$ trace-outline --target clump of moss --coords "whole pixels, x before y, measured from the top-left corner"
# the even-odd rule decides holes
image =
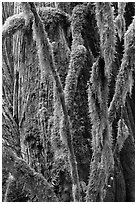
[[[74,99],[77,86],[77,82],[79,74],[81,69],[84,69],[84,67],[86,60],[86,48],[82,45],[78,45],[77,47],[72,50],[68,74],[66,79],[66,83],[64,91],[65,91],[65,101],[69,112],[70,111],[71,111],[73,104]]]

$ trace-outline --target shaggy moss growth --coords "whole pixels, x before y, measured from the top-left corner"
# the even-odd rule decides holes
[[[88,51],[94,55],[94,57],[98,56],[99,52],[99,35],[97,29],[96,21],[95,16],[95,8],[93,3],[85,3],[78,5],[73,9],[73,11],[71,19],[72,35],[74,43],[74,44],[79,42],[79,44],[84,45]]]
[[[83,27],[85,23],[86,12],[85,11],[86,7],[82,6],[78,6],[74,8],[72,16],[72,22],[71,24],[72,28],[72,32],[73,44],[75,44],[75,46],[78,45],[82,44],[83,46],[84,42],[84,39],[83,41],[82,35]]]
[[[63,11],[71,15],[74,7],[78,5],[78,4],[82,4],[82,2],[56,2],[56,4],[57,8],[58,8]]]
[[[40,16],[44,24],[45,30],[48,32],[49,38],[54,40],[56,36],[55,37],[55,33],[59,35],[58,30],[60,25],[64,31],[66,39],[69,40],[68,38],[68,34],[70,25],[70,16],[64,12],[59,10],[60,9],[49,7],[40,7],[42,8],[38,9],[38,13]]]
[[[77,82],[79,74],[81,69],[84,69],[84,67],[86,60],[86,48],[84,46],[80,45],[77,46],[77,47],[72,50],[68,74],[66,79],[66,83],[64,91],[65,91],[65,102],[67,106],[67,108],[69,112],[72,111],[72,110],[74,99],[75,94],[77,86]]]
[[[73,111],[72,113],[73,108],[75,95],[77,87],[77,85],[79,74],[84,68],[86,64],[87,58],[87,51],[85,47],[84,46],[84,41],[82,37],[83,23],[82,21],[79,21],[80,17],[83,21],[83,17],[81,17],[81,12],[80,12],[78,8],[76,10],[74,9],[73,11],[72,24],[72,39],[73,37],[72,44],[70,57],[70,61],[68,74],[66,78],[65,86],[64,90],[65,94],[65,101],[67,108],[68,113],[71,118],[73,117]],[[63,135],[65,135],[66,129],[66,123],[63,116],[61,121],[60,128],[60,132],[63,139]],[[78,186],[74,185],[73,188],[74,192],[79,194],[80,192],[80,186],[78,183]],[[77,178],[79,181],[79,177],[77,173]],[[72,132],[76,131],[74,130],[72,130]],[[82,8],[82,12],[83,14],[83,10]],[[71,128],[72,129],[72,125]]]
[[[103,59],[99,58],[96,63],[93,64],[92,71],[89,86],[88,92],[89,104],[89,109],[92,126],[92,139],[93,155],[91,163],[91,169],[88,187],[87,190],[87,201],[103,201],[106,195],[107,190],[106,192],[105,186],[108,181],[110,175],[113,171],[114,163],[111,146],[111,128],[109,124],[108,123],[108,118],[107,111],[108,113],[107,102],[107,92],[108,94],[107,80],[105,76],[105,64]]]
[[[126,33],[125,32],[124,43],[124,53],[121,66],[117,78],[115,90],[115,94],[114,95],[109,108],[109,118],[112,123],[116,110],[117,112],[124,103],[125,105],[125,101],[128,93],[132,94],[132,89],[134,82],[133,78],[133,74],[135,66],[135,28],[135,24],[134,19],[132,23],[129,27]]]
[[[119,2],[118,5],[118,15],[115,20],[118,32],[118,35],[120,39],[121,41],[121,39],[124,35],[126,28],[125,24],[125,20],[124,16],[126,3],[124,2]]]
[[[105,68],[105,75],[110,76],[112,64],[113,60],[114,62],[115,54],[116,34],[116,31],[114,21],[114,10],[111,4],[112,3],[106,2],[107,3],[101,2],[97,2],[96,5],[96,15],[97,25],[99,30],[100,38],[100,43],[101,53],[104,58],[106,67]]]
[[[30,15],[26,25],[25,21],[26,22],[25,14],[23,13],[19,13],[21,14],[16,14],[8,18],[5,22],[3,26],[2,36],[2,40],[4,40],[7,36],[11,36],[19,30],[24,29],[26,29],[32,21],[32,15]]]

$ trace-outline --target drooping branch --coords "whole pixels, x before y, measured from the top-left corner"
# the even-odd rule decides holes
[[[53,54],[52,47],[47,36],[47,34],[45,31],[44,26],[39,16],[35,7],[34,3],[31,3],[24,5],[30,7],[30,9],[32,12],[34,16],[34,25],[33,30],[35,37],[36,42],[38,47],[38,55],[40,63],[40,66],[43,66],[43,68],[48,69],[47,72],[51,72],[56,85],[62,109],[64,115],[66,131],[66,143],[69,153],[68,155],[70,163],[70,167],[72,179],[74,186],[75,193],[74,194],[74,201],[79,201],[79,194],[77,194],[77,190],[76,190],[78,185],[76,177],[77,173],[77,170],[76,161],[72,144],[72,138],[70,128],[70,122],[69,120],[66,106],[65,101],[62,85],[60,81],[60,79],[56,71],[55,63],[54,62],[54,58]]]
[[[55,195],[51,185],[47,182],[47,181],[41,174],[37,173],[23,160],[16,156],[16,155],[10,147],[4,142],[3,147],[2,162],[3,167],[7,168],[8,171],[13,175],[16,180],[20,180],[21,182],[25,184],[26,189],[28,189],[32,194],[37,196],[39,202],[56,202],[58,201],[56,196]]]

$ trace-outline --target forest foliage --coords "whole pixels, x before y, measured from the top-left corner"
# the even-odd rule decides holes
[[[2,20],[3,24],[2,37],[2,97],[3,101],[2,122],[3,153],[2,158],[3,172],[2,184],[3,202],[40,202],[55,201],[61,202],[65,201],[108,202],[126,202],[135,200],[135,140],[135,68],[135,2],[113,2],[80,2],[21,2],[2,2]]]

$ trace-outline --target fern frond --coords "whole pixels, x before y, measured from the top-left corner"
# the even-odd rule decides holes
[[[99,31],[100,37],[100,41],[101,45],[100,45],[102,57],[103,55],[105,62],[105,74],[106,76],[110,76],[112,67],[111,65],[115,58],[115,53],[116,35],[116,30],[114,22],[114,10],[110,2],[98,2],[94,5],[96,5],[96,16],[97,24]]]

